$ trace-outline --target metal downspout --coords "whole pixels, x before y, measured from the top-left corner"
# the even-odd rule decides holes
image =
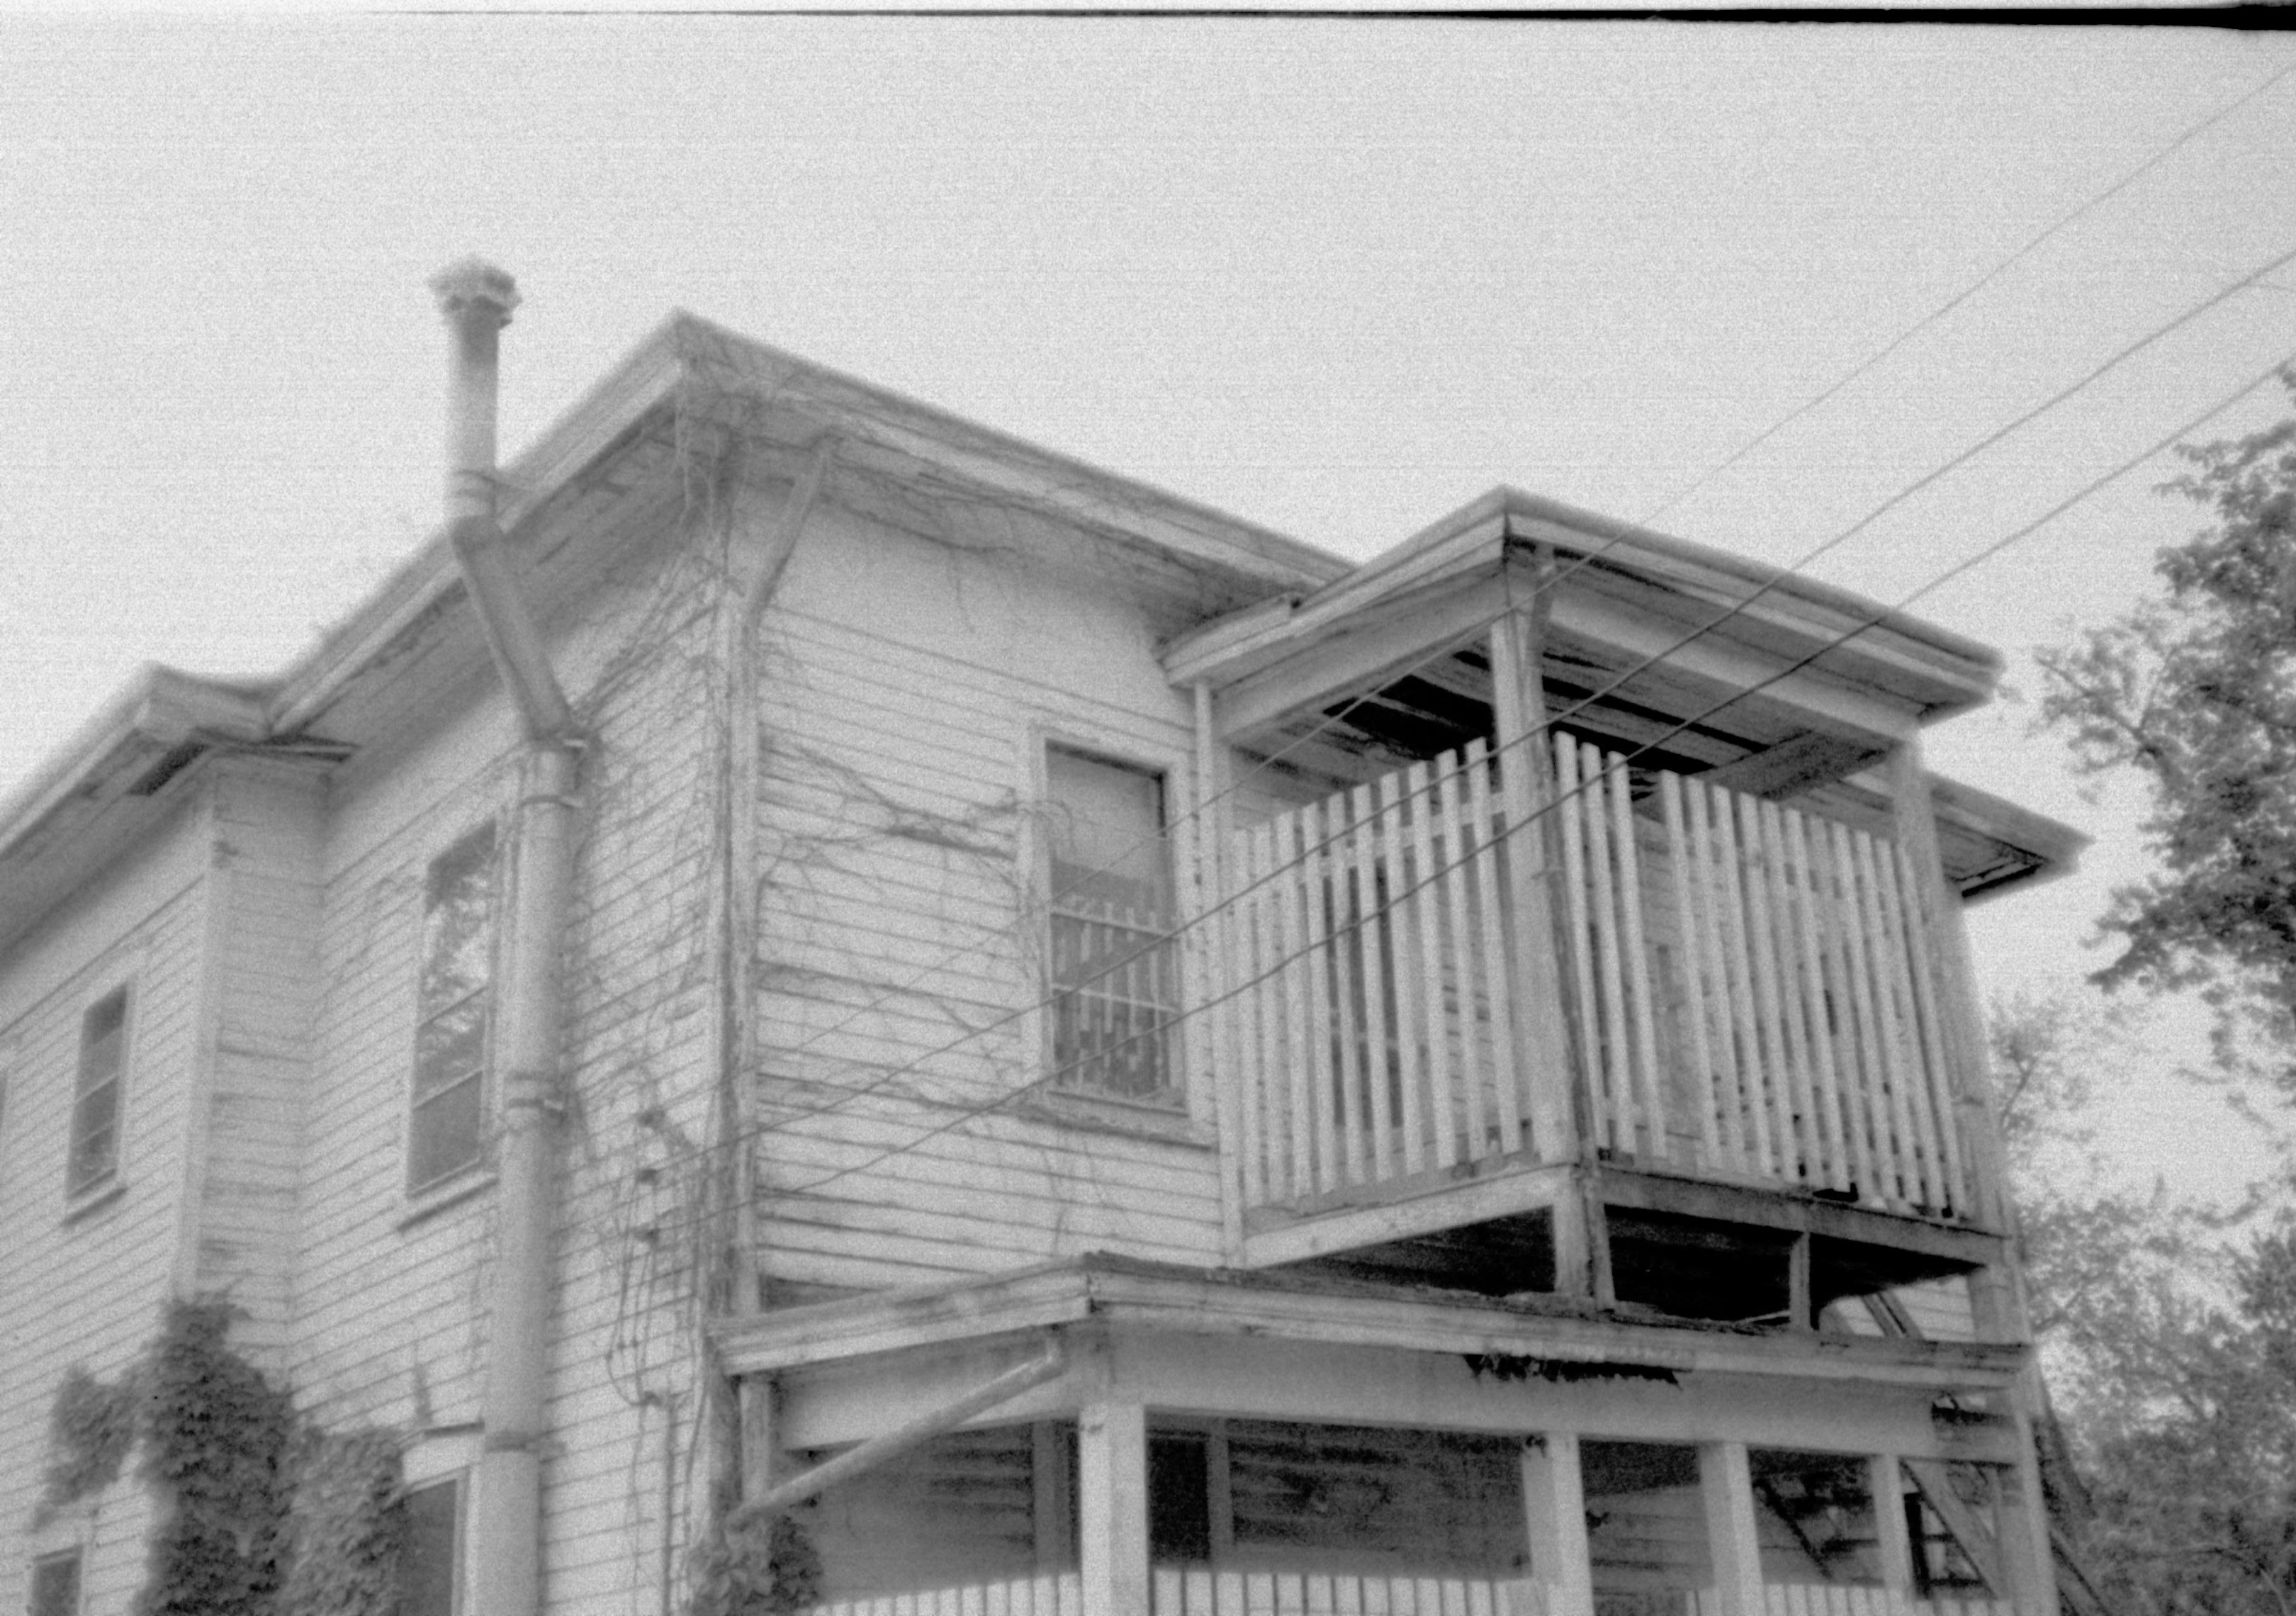
[[[510,575],[495,505],[498,332],[519,299],[511,276],[472,258],[447,268],[430,283],[453,334],[446,501],[449,537],[504,685],[518,712],[526,742],[511,831],[510,879],[496,1013],[494,1063],[499,1102],[497,1240],[490,1291],[481,1415],[484,1443],[468,1511],[470,1607],[488,1616],[534,1616],[540,1604],[542,1454],[547,1433],[545,1397],[549,1348],[550,1259],[562,1006],[561,952],[570,907],[578,752],[570,710],[551,669],[541,634]]]

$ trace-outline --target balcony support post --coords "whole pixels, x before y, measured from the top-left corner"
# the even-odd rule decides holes
[[[1527,1439],[1521,1459],[1521,1477],[1532,1577],[1545,1587],[1547,1616],[1592,1616],[1594,1608],[1590,1558],[1578,1435],[1556,1431]]]
[[[1889,782],[1898,838],[1919,878],[1928,885],[1923,906],[1936,918],[1932,931],[1943,1010],[1954,1051],[1956,1112],[1969,1162],[1973,1213],[1982,1226],[2009,1235],[2012,1260],[1978,1269],[1968,1279],[1976,1335],[1983,1341],[2026,1341],[2031,1337],[2021,1274],[2015,1265],[2015,1210],[2007,1194],[2006,1167],[1989,1073],[1989,1053],[1959,894],[1947,879],[1931,792],[1917,734],[1908,734],[1890,754]],[[2003,1556],[2019,1612],[2047,1612],[2056,1610],[2054,1561],[2033,1439],[2031,1411],[2038,1407],[2038,1371],[2030,1366],[2005,1399],[2019,1435],[2019,1462],[2009,1472],[2015,1496],[2000,1513]]]
[[[1232,892],[1226,860],[1234,827],[1229,798],[1232,751],[1218,732],[1214,692],[1201,681],[1193,688],[1194,734],[1193,844],[1195,850],[1193,925],[1184,947],[1196,964],[1187,980],[1190,1006],[1200,1027],[1189,1047],[1203,1067],[1188,1077],[1191,1097],[1207,1095],[1218,1137],[1223,1249],[1226,1263],[1238,1267],[1243,1262],[1243,1105],[1253,1102],[1246,1091],[1247,1064],[1233,1040],[1234,1006],[1213,1001],[1230,992],[1234,975],[1228,941],[1233,932],[1224,906]]]
[[[1571,1059],[1551,886],[1556,865],[1548,815],[1554,800],[1548,759],[1551,743],[1541,670],[1553,555],[1543,548],[1528,576],[1531,593],[1490,627],[1489,638],[1495,741],[1505,820],[1512,980],[1518,984],[1514,1079],[1526,1097],[1532,1146],[1540,1161],[1554,1162],[1580,1160],[1587,1133],[1578,1112],[1585,1103]],[[1553,1211],[1556,1291],[1578,1295],[1589,1294],[1601,1268],[1599,1219],[1589,1218],[1586,1194],[1559,1196]]]

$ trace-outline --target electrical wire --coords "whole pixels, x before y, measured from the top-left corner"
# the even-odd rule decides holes
[[[1755,603],[1802,574],[1810,564],[1869,527],[1881,517],[2088,387],[2127,361],[2296,259],[2293,248],[2218,290],[2124,347],[2046,398],[1978,439],[1769,576],[1717,615],[1648,655],[1561,712],[1550,715],[1544,727],[1558,726],[1621,689],[1628,683],[1744,613]],[[1044,1010],[1231,907],[1275,878],[1274,874],[1238,890],[1128,956],[1035,1003],[1011,1010],[858,1086],[845,1086],[845,1097],[778,1118],[785,1123],[832,1111],[878,1091],[917,1069],[997,1029]],[[785,1058],[799,1054],[890,1001],[890,993],[780,1054]],[[1492,748],[1492,758],[1536,737],[1536,732]],[[956,950],[915,980],[963,956]],[[731,1145],[755,1132],[749,1128],[721,1143]],[[1305,852],[1320,852],[1334,838],[1327,837]],[[1512,602],[1492,615],[1493,623],[1513,609]],[[1691,726],[1685,724],[1668,732],[1669,738]],[[1406,792],[1401,800],[1413,801],[1418,793]]]
[[[2286,67],[2191,126],[2118,179],[2058,217],[1957,293],[1905,330],[1830,385],[1767,427],[1634,524],[1647,527],[1792,423],[1826,403],[1890,357],[1913,338],[1943,320],[2026,257],[2296,70]],[[1239,791],[1267,768],[1342,722],[1375,694],[1367,692],[1352,698],[1307,730],[1255,761],[1218,792],[1201,800],[1125,850],[1121,858],[1171,838],[1173,833]],[[831,1025],[810,1034],[783,1054],[800,1054],[906,994],[969,952],[960,946]],[[1413,677],[1473,641],[1506,614],[1502,611],[1410,665],[1389,682]],[[1626,541],[1623,531],[1575,557],[1549,582],[1556,586]],[[1887,503],[1866,518],[1869,523],[1891,506]],[[1047,901],[1057,902],[1073,888],[1055,891]],[[1907,498],[1925,485],[1917,484],[1899,496]],[[2260,281],[2267,269],[2246,283]]]
[[[1868,526],[1881,515],[2047,411],[2053,409],[2128,359],[2269,275],[2296,257],[2294,249],[2224,288],[2121,349],[2038,405],[1976,441],[1946,463],[1886,499],[1855,523],[1818,545],[1787,568],[1774,571],[1770,578],[1722,613],[1636,665],[1599,691],[1565,711],[1549,718],[1547,727],[1556,725],[1620,687],[1624,683],[1741,613],[1757,600],[1796,576],[1811,562]],[[793,1113],[785,1112],[707,1148],[722,1149],[758,1136],[783,1130],[808,1118],[837,1111],[980,1038],[1029,1015],[1040,1013],[1078,988],[1124,966],[1138,955],[1170,941],[1238,904],[1273,875],[1226,896],[1221,902],[1195,915],[1132,956],[1114,962],[1082,982],[1070,984],[1045,999],[1000,1015],[895,1067],[864,1086],[844,1086],[844,1097]],[[1886,618],[1894,608],[1886,608],[1881,615],[1827,642],[1787,669],[1689,719],[1679,722],[1656,740],[1645,742],[1629,755],[1637,759],[1734,702],[1806,667]],[[2270,369],[2255,381],[2244,383],[2239,392],[2100,480],[2075,496],[2074,503],[2175,441],[2177,436],[2208,420],[2274,373]],[[1048,1077],[1040,1076],[983,1104],[967,1110],[913,1142],[920,1143],[1004,1103],[1014,1095],[1044,1087]],[[1973,561],[1942,576],[1906,598],[1917,599],[1949,578],[1974,564]],[[2038,527],[2037,522],[1983,554],[1990,554]],[[1508,747],[1535,738],[1526,734],[1491,751],[1495,758]],[[788,1194],[808,1194],[813,1185],[784,1191]],[[858,1166],[840,1170],[834,1177],[862,1169]],[[1319,850],[1332,839],[1327,838],[1313,850]],[[887,1153],[897,1155],[905,1145]],[[839,1024],[849,1025],[854,1016]],[[2056,511],[2042,520],[2053,520]]]
[[[1898,600],[1772,675],[1678,723],[1661,735],[1610,760],[1597,778],[1628,766],[1692,726],[1800,671],[1898,611],[2019,543],[2113,481],[2169,447],[2296,363],[2293,349],[2202,412],[2090,481],[2031,521],[1934,577]],[[901,1144],[801,1185],[775,1190],[783,1196],[806,1195],[914,1149],[1047,1083],[1040,1078],[970,1108]],[[1154,1036],[1165,1036],[1191,1017],[1205,1014],[1267,980],[1294,960],[1314,951],[1312,947],[1283,956],[1260,973],[1194,1005],[1154,1029]],[[1540,821],[1592,784],[1592,780],[1556,796],[1532,814],[1500,829],[1491,846]],[[1391,893],[1357,924],[1363,924],[1447,874],[1462,860],[1456,858],[1401,891]]]

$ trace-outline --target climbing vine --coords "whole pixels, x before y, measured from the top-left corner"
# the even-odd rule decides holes
[[[749,1520],[709,1538],[693,1554],[691,1568],[693,1592],[687,1616],[792,1616],[820,1603],[822,1570],[818,1554],[804,1527],[787,1515],[775,1515],[768,1522]]]
[[[137,1603],[138,1616],[267,1616],[274,1611],[284,1548],[289,1449],[293,1421],[287,1395],[226,1344],[231,1308],[219,1301],[178,1301],[171,1305],[145,1367],[144,1474],[160,1489],[168,1505],[152,1541],[148,1579]]]
[[[277,1616],[394,1616],[399,1600],[398,1565],[404,1534],[400,1443],[395,1432],[371,1429],[332,1436],[308,1425],[296,1440],[291,1495],[286,1514],[287,1565],[275,1605]]]
[[[135,1438],[138,1390],[132,1374],[111,1384],[97,1380],[81,1366],[70,1367],[59,1389],[51,1413],[51,1455],[43,1497],[43,1505],[52,1509],[99,1492],[119,1477]]]

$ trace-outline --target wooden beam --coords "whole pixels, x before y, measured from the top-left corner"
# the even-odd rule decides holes
[[[1595,1609],[1578,1437],[1570,1432],[1554,1432],[1527,1439],[1521,1459],[1521,1484],[1532,1577],[1545,1587],[1547,1616],[1592,1616]]]
[[[1954,1489],[1946,1461],[1907,1457],[1901,1462],[1931,1510],[1938,1515],[1997,1597],[2008,1598],[2013,1595],[1993,1527]]]
[[[1320,631],[1308,635],[1280,661],[1222,690],[1217,703],[1220,734],[1230,742],[1247,744],[1289,717],[1320,709],[1347,696],[1382,685],[1448,643],[1476,633],[1504,605],[1488,578],[1448,584],[1428,598],[1380,607],[1359,617],[1334,619]]]
[[[1078,1423],[1078,1556],[1085,1611],[1091,1616],[1149,1616],[1149,1522],[1145,1410],[1139,1403],[1095,1399],[1082,1409]]]
[[[1598,1187],[1606,1204],[1813,1235],[1830,1240],[1888,1247],[1972,1267],[2004,1260],[2006,1242],[1997,1234],[1850,1206],[1792,1193],[1782,1185],[1767,1188],[1631,1170],[1606,1164],[1598,1169]]]
[[[2006,1232],[2011,1216],[2005,1185],[2006,1169],[1990,1081],[1988,1051],[1960,898],[1947,880],[1929,781],[1916,735],[1892,751],[1887,769],[1897,839],[1923,888],[1920,906],[1931,918],[1926,929],[1935,953],[1934,970],[1945,1035],[1953,1053],[1954,1103],[1957,1129],[1964,1143],[1976,1218],[1987,1227]],[[2005,1252],[1970,1284],[1979,1332],[1986,1340],[2029,1340],[2030,1333],[2013,1283],[2005,1268]]]
[[[1821,734],[1804,734],[1706,772],[1703,778],[1707,785],[1773,800],[1783,800],[1818,785],[1840,780],[1864,768],[1883,756],[1885,749]]]
[[[1578,1158],[1585,1132],[1580,1116],[1582,1075],[1573,1062],[1558,963],[1561,946],[1549,890],[1557,864],[1548,810],[1554,799],[1549,758],[1548,717],[1541,676],[1543,638],[1551,588],[1543,562],[1529,602],[1492,625],[1489,634],[1495,736],[1506,819],[1505,867],[1508,873],[1508,934],[1518,989],[1513,1080],[1526,1088],[1535,1151],[1546,1161],[1568,1161]],[[1584,1216],[1575,1197],[1556,1202],[1557,1251],[1584,1250],[1587,1241],[1575,1231],[1566,1239],[1562,1225]],[[1568,1272],[1558,1262],[1557,1288],[1570,1294],[1589,1294],[1593,1277],[1584,1266]]]
[[[1997,1464],[2013,1459],[2013,1433],[2004,1421],[1938,1423],[1931,1411],[1939,1391],[1970,1383],[1947,1366],[1898,1382],[1702,1368],[1645,1378],[1631,1357],[1563,1360],[1540,1352],[1540,1342],[1468,1340],[1442,1353],[1221,1336],[1130,1333],[1119,1328],[1109,1335],[1107,1398],[1197,1419],[1276,1420],[1521,1435],[1529,1431],[1674,1444],[1729,1439],[1765,1447],[1854,1454],[1885,1452]],[[797,1448],[831,1447],[861,1440],[910,1415],[938,1407],[1011,1360],[1009,1353],[918,1354],[787,1377],[785,1441]],[[1072,1417],[1089,1393],[1072,1381],[1048,1384],[979,1418],[980,1426]]]
[[[1291,1218],[1279,1212],[1256,1211],[1246,1219],[1244,1243],[1246,1267],[1269,1267],[1525,1212],[1559,1208],[1566,1202],[1578,1203],[1571,1164],[1523,1164],[1519,1157],[1515,1169],[1459,1180],[1430,1174],[1410,1181],[1396,1197]],[[1583,1210],[1577,1219],[1583,1229]]]

